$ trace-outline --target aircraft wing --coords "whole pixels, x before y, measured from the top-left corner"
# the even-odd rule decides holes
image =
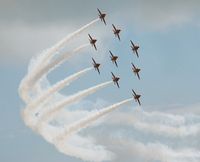
[[[98,67],[96,68],[99,74],[100,74],[100,71]]]
[[[136,73],[137,76],[140,81],[140,78],[139,73]]]
[[[111,51],[109,51],[110,54],[113,58],[113,55]]]
[[[136,50],[135,51],[138,58],[139,56],[138,51]]]
[[[95,49],[96,51],[97,49],[97,48],[95,44],[95,42],[93,45]]]
[[[92,59],[95,65],[97,63],[95,61],[92,57]]]
[[[133,94],[136,95],[137,95],[133,89],[132,90]]]
[[[118,33],[117,36],[120,41],[120,37]]]
[[[103,19],[102,19],[105,25],[106,25],[106,22],[104,17]]]
[[[90,34],[88,34],[88,35],[90,39],[91,41],[92,39],[92,38]]]
[[[115,77],[115,76],[111,71],[112,76]]]
[[[137,101],[139,104],[140,106],[141,104],[139,99],[138,98]]]
[[[116,67],[118,67],[116,60],[115,62],[114,60]]]
[[[136,69],[135,65],[132,63],[131,63],[134,68],[135,69]]]
[[[116,32],[116,26],[115,28],[114,24],[112,24],[113,27]]]
[[[134,42],[133,44],[132,40],[130,40],[131,43],[134,48]]]
[[[119,81],[116,81],[117,87],[120,88],[118,82]]]
[[[102,14],[100,10],[97,8],[98,11],[100,15]]]

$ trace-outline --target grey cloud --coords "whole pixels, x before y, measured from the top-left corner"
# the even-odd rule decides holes
[[[66,35],[66,31],[70,31],[72,27],[68,26],[69,27],[60,25],[56,26],[33,27],[25,24],[17,24],[14,29],[12,25],[6,27],[1,25],[0,30],[1,28],[0,37],[1,47],[0,52],[0,56],[4,61],[14,63],[16,60],[20,62],[18,63],[25,61],[36,54],[43,51],[46,48],[48,48],[55,43],[65,35]]]
[[[165,134],[156,135],[151,132],[146,132],[145,134],[146,129],[142,130],[128,126],[130,123],[129,121],[127,126],[119,116],[114,116],[120,112],[112,112],[112,119],[108,116],[100,126],[96,127],[88,128],[81,133],[93,135],[99,144],[106,146],[107,149],[117,154],[117,158],[113,161],[147,161],[151,162],[156,161],[189,161],[193,158],[194,161],[198,161],[200,157],[198,135],[185,137],[173,137],[171,138],[165,137]],[[186,126],[191,121],[190,125],[193,125],[195,121],[199,123],[199,115],[198,120],[193,116],[186,116],[161,113],[153,112],[152,113],[142,112],[151,115],[151,120],[156,120],[156,123],[160,123],[164,125],[171,122],[171,124],[177,124],[181,122],[182,118],[185,120],[182,124]],[[146,117],[138,115],[141,121],[147,120]],[[134,118],[134,112],[132,113],[129,112],[130,118]],[[112,120],[114,120],[119,124],[113,125]],[[148,119],[147,123],[153,124]],[[157,127],[155,131],[159,130],[161,128]],[[139,115],[138,114],[135,109],[135,114]],[[199,157],[194,157],[197,155]],[[187,131],[191,130],[186,129]],[[174,118],[173,120],[170,118]]]
[[[110,4],[115,1],[110,1],[109,3],[105,2],[88,0],[84,1],[76,0],[60,0],[56,1],[52,0],[45,0],[41,1],[37,0],[33,1],[27,0],[11,0],[7,2],[0,2],[1,3],[0,10],[1,15],[0,19],[4,20],[5,21],[23,21],[31,23],[43,23],[48,22],[67,21],[71,21],[79,19],[80,20],[86,19],[92,15],[95,15],[91,17],[94,17],[97,15],[96,10],[97,7],[105,6],[110,6]],[[104,8],[107,9],[106,7]]]
[[[10,0],[1,2],[0,11],[0,19],[6,21],[23,21],[31,23],[37,23],[54,22],[61,21],[86,20],[90,17],[97,14],[96,9],[97,7],[101,8],[106,11],[110,15],[114,13],[121,15],[121,19],[128,17],[131,20],[136,19],[140,22],[141,21],[147,21],[148,24],[153,20],[160,20],[161,22],[167,19],[172,19],[177,16],[194,14],[199,13],[198,8],[200,2],[196,0],[188,1],[174,0],[167,1],[151,0],[152,1],[144,0],[137,1],[139,0],[116,1],[112,0],[108,1],[86,0],[82,1],[78,0],[60,0],[56,1],[50,0],[45,0],[41,1],[37,0],[33,1],[29,0]]]
[[[195,0],[189,1],[185,1],[177,0],[173,1],[143,0],[136,0],[118,1],[112,0],[108,1],[86,0],[82,1],[78,0],[60,0],[56,1],[50,0],[45,0],[41,1],[37,0],[33,1],[29,0],[10,0],[6,1],[0,1],[0,39],[1,45],[0,54],[1,60],[5,60],[7,62],[10,58],[14,60],[19,57],[19,61],[26,60],[36,53],[48,47],[79,26],[83,25],[97,17],[97,13],[96,8],[98,7],[108,14],[107,21],[110,23],[116,23],[123,27],[124,26],[134,27],[134,29],[143,30],[162,30],[174,26],[181,25],[185,23],[200,23],[193,20],[196,17],[200,17],[200,12],[198,8],[200,1]],[[102,30],[98,30],[98,34],[102,34]]]

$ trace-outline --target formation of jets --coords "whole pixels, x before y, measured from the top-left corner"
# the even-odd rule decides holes
[[[133,53],[135,53],[138,58],[139,58],[139,52],[138,54],[139,45],[134,44],[132,40],[130,40],[131,45],[131,49]],[[132,67],[132,71],[137,77],[140,81],[140,77],[139,73],[141,70],[141,69],[136,67],[133,63],[131,63]],[[114,24],[112,24],[113,32],[115,36],[116,37],[117,37],[120,42],[120,35],[121,29],[117,28],[116,28]],[[117,60],[118,60],[118,56],[113,54],[110,50],[109,52],[110,54],[110,58],[113,64],[115,64],[116,67],[118,67]],[[132,88],[132,92],[133,98],[140,106],[141,104],[140,99],[141,95],[136,93]],[[97,9],[99,18],[106,26],[107,24],[105,19],[106,15],[106,14],[101,12],[98,8]],[[119,88],[120,88],[119,83],[120,78],[114,75],[111,71],[113,83]],[[97,49],[96,44],[95,44],[97,41],[98,40],[94,38],[89,34],[88,33],[90,43],[95,49],[96,51]],[[93,65],[94,69],[100,74],[100,69],[99,71],[100,63],[97,63],[92,57]]]

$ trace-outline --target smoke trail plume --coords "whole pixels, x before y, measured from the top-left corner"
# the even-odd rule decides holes
[[[132,99],[132,98],[128,99],[127,99],[120,102],[112,105],[92,114],[90,116],[80,120],[81,121],[78,121],[73,124],[66,126],[65,129],[64,133],[58,136],[55,140],[58,141],[62,141],[71,135],[71,134],[76,133],[82,129],[85,128],[90,125],[95,121],[99,119],[101,117],[116,109],[120,106],[125,104],[133,100]]]
[[[21,84],[19,88],[19,93],[21,93],[22,99],[26,102],[30,101],[30,97],[25,93],[28,92],[30,88],[30,85],[35,83],[37,80],[43,76],[46,70],[53,68],[54,65],[59,64],[63,62],[74,53],[79,52],[81,49],[86,47],[90,45],[89,44],[80,46],[80,47],[76,49],[72,52],[68,54],[68,53],[65,54],[50,64],[49,63],[50,60],[53,55],[69,41],[78,35],[89,27],[100,20],[98,18],[85,25],[71,34],[64,38],[52,47],[50,49],[46,50],[38,56],[37,57],[32,59],[29,66],[29,72],[32,71],[32,74],[21,82]],[[43,67],[47,66],[46,67],[46,68]],[[32,65],[34,64],[35,66]]]
[[[141,161],[150,162],[154,161],[165,162],[190,162],[190,161],[194,162],[198,162],[200,158],[200,153],[198,150],[189,148],[184,148],[176,149],[168,146],[164,144],[158,142],[152,143],[153,142],[145,143],[144,143],[134,139],[128,139],[130,138],[126,139],[117,139],[115,140],[111,139],[116,146],[119,146],[126,149],[124,151],[130,154],[132,156],[128,157],[133,161]],[[119,160],[114,160],[117,161]]]
[[[30,110],[35,107],[36,107],[48,98],[48,97],[56,92],[57,92],[67,85],[69,85],[69,84],[77,79],[92,69],[92,67],[88,68],[87,68],[76,73],[70,76],[65,79],[60,81],[48,89],[41,95],[36,99],[30,103],[27,107]]]
[[[31,71],[32,69],[33,71],[31,75],[33,80],[30,84],[34,83],[34,76],[36,82],[38,77],[39,79],[44,73],[40,71],[46,70],[40,68],[44,66],[42,65],[47,65],[46,62],[49,61],[53,54],[54,54],[68,42],[72,39],[77,36],[82,32],[95,23],[99,21],[99,18],[97,18],[74,32],[70,34],[66,37],[64,38],[52,47],[50,49],[46,50],[42,53],[36,58],[35,58],[31,61],[31,65],[35,65],[31,67]],[[22,82],[19,88],[19,93],[21,93],[22,99],[26,102],[27,100],[27,102],[31,99],[27,96],[26,92],[29,91],[30,85],[25,84],[26,81]],[[42,73],[37,76],[37,74],[38,70],[39,71]],[[63,59],[67,58],[67,56],[62,56],[64,57]],[[79,49],[77,49],[77,52],[81,50]],[[54,65],[48,65],[50,66],[49,68]],[[37,62],[38,63],[33,63],[33,62]],[[29,79],[30,81],[32,80],[30,79]],[[33,75],[35,74],[36,76]],[[62,59],[61,57],[60,59]],[[83,47],[84,49],[84,46]],[[33,61],[34,60],[36,61]],[[56,62],[55,63],[56,65]],[[30,69],[29,70],[30,72]]]
[[[41,129],[41,125],[40,123],[46,122],[48,120],[52,119],[56,113],[56,112],[60,111],[63,107],[76,101],[78,101],[91,94],[92,94],[98,90],[99,90],[111,84],[113,82],[111,81],[107,81],[109,82],[105,82],[89,88],[81,91],[71,96],[70,96],[66,99],[65,99],[54,106],[48,110],[48,111],[41,115],[41,116],[38,120],[38,124],[37,128]]]
[[[200,134],[200,119],[199,117],[197,124],[195,121],[195,117],[191,117],[188,119],[184,118],[184,116],[175,115],[163,113],[155,112],[147,112],[140,110],[136,110],[134,113],[130,114],[124,113],[114,114],[113,117],[108,124],[109,125],[118,124],[123,123],[123,125],[131,126],[136,129],[145,133],[149,133],[161,136],[174,138],[179,137],[195,136]],[[173,121],[173,124],[170,122]]]
[[[39,59],[37,59],[37,63],[34,67],[35,69],[33,70],[38,71],[39,71],[41,65],[43,65],[49,62],[52,57],[56,52],[60,50],[71,40],[75,37],[82,33],[84,31],[88,28],[94,24],[99,21],[99,18],[98,18],[94,20],[80,28],[74,32],[65,37],[57,43],[52,47],[46,50],[41,54],[37,57],[39,57]]]
[[[66,44],[75,37],[77,36],[82,32],[88,28],[95,23],[99,21],[99,18],[96,19],[85,25],[79,29],[74,32],[70,34],[66,37],[64,38],[52,47],[51,47],[44,58],[44,60],[49,60],[50,57],[51,59],[51,56],[59,50]]]
[[[43,67],[44,68],[41,68],[39,72],[37,71],[33,74],[32,75],[29,79],[29,84],[33,84],[31,85],[36,84],[34,83],[38,81],[36,80],[38,80],[44,75],[46,75],[55,68],[57,67],[68,59],[75,54],[76,54],[82,50],[90,45],[90,44],[87,43],[87,44],[82,45],[77,48],[71,52],[68,52],[62,55],[58,58],[49,63],[48,65]]]
[[[32,71],[30,75],[29,73],[22,81],[19,88],[19,93],[22,99],[27,103],[31,101],[29,94],[30,96],[29,92],[31,91],[31,88],[34,88],[36,82],[44,76],[46,75],[52,70],[57,67],[62,63],[72,56],[80,51],[85,48],[89,46],[89,44],[85,44],[80,46],[71,52],[63,54],[63,55],[55,60],[52,61],[52,62],[45,66],[45,65],[41,67],[38,71]]]

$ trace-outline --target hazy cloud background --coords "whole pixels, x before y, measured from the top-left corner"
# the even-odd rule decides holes
[[[194,26],[198,24],[197,19],[200,15],[199,7],[200,3],[198,0],[186,1],[177,0],[175,1],[163,1],[151,0],[133,1],[129,0],[125,1],[117,1],[112,0],[106,1],[96,1],[87,0],[83,2],[79,0],[69,1],[61,0],[57,1],[49,0],[38,1],[16,0],[10,0],[6,1],[1,1],[0,12],[0,21],[1,19],[0,34],[1,50],[0,52],[1,60],[6,60],[7,63],[10,58],[12,63],[16,63],[16,59],[19,61],[27,61],[32,56],[45,48],[47,48],[60,39],[66,34],[95,18],[96,14],[96,9],[97,7],[101,8],[108,13],[107,21],[119,23],[119,25],[125,28],[129,27],[134,29],[138,32],[155,31],[163,31],[170,30],[174,27],[177,28],[183,25],[189,24]],[[102,32],[102,27],[98,32]]]

